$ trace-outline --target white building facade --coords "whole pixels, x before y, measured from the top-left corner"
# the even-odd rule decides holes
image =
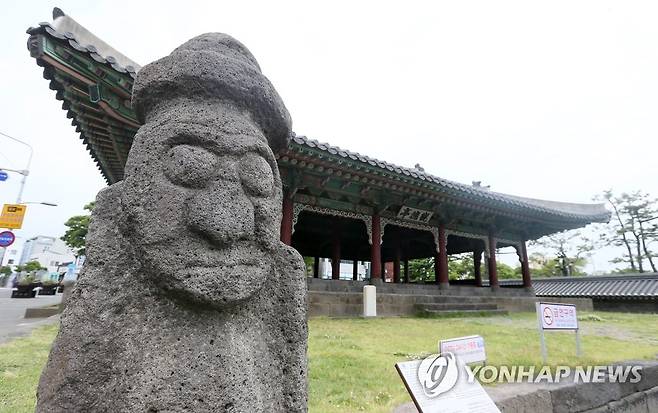
[[[60,238],[40,235],[26,240],[23,246],[23,250],[18,264],[23,265],[28,262],[33,261],[37,261],[51,273],[57,272],[58,267],[64,263],[75,262],[75,257],[74,253]]]

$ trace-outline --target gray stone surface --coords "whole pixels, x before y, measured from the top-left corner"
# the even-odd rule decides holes
[[[144,126],[138,131],[127,162],[124,181],[99,192],[88,236],[87,262],[62,316],[62,325],[39,384],[37,412],[105,411],[120,412],[302,412],[307,410],[306,344],[307,340],[305,266],[297,252],[279,241],[282,187],[272,148],[285,146],[292,125],[283,103],[245,46],[224,34],[205,34],[189,41],[166,57],[144,67],[137,76],[132,98]]]

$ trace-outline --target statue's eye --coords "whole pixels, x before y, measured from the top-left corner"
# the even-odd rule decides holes
[[[243,186],[246,192],[251,195],[262,197],[271,195],[273,190],[274,184],[273,172],[270,166],[264,158],[256,154],[251,153],[244,156],[240,163],[240,175]]]
[[[197,188],[203,187],[214,175],[218,164],[218,159],[216,155],[209,151],[200,147],[182,144],[171,148],[166,155],[164,161],[164,172],[167,177],[172,183],[183,186]]]

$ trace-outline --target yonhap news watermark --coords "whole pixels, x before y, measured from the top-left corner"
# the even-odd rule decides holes
[[[418,379],[428,397],[435,397],[452,389],[458,381],[459,375],[465,374],[467,383],[479,382],[483,384],[502,383],[559,383],[563,382],[580,383],[639,383],[642,378],[642,366],[634,365],[560,366],[504,366],[483,365],[467,366],[460,357],[450,352],[446,352],[425,358],[420,364],[417,371]]]
[[[581,383],[639,383],[642,378],[642,366],[634,365],[608,365],[586,366],[542,366],[538,368],[534,366],[495,366],[489,365],[483,366],[479,365],[470,367],[464,365],[462,370],[466,375],[469,383],[477,379],[481,383],[485,384],[498,383],[561,383],[568,382],[576,384]]]
[[[585,366],[507,366],[481,365],[469,366],[457,355],[450,352],[446,352],[439,354],[431,355],[420,362],[417,369],[417,377],[426,396],[431,398],[450,391],[464,374],[463,381],[470,384],[477,382],[482,384],[503,383],[607,383],[639,383],[642,379],[642,365],[607,365]]]

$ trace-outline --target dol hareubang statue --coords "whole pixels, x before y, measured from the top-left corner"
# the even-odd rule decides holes
[[[37,412],[109,411],[114,412],[200,411],[225,412],[306,412],[306,291],[303,262],[297,252],[279,241],[282,187],[273,151],[286,145],[292,127],[288,112],[271,84],[261,73],[256,60],[244,46],[225,34],[206,34],[188,41],[168,56],[144,67],[138,74],[133,91],[133,103],[144,124],[137,133],[125,168],[125,180],[99,192],[87,242],[88,260],[62,317],[61,329],[39,383]]]

